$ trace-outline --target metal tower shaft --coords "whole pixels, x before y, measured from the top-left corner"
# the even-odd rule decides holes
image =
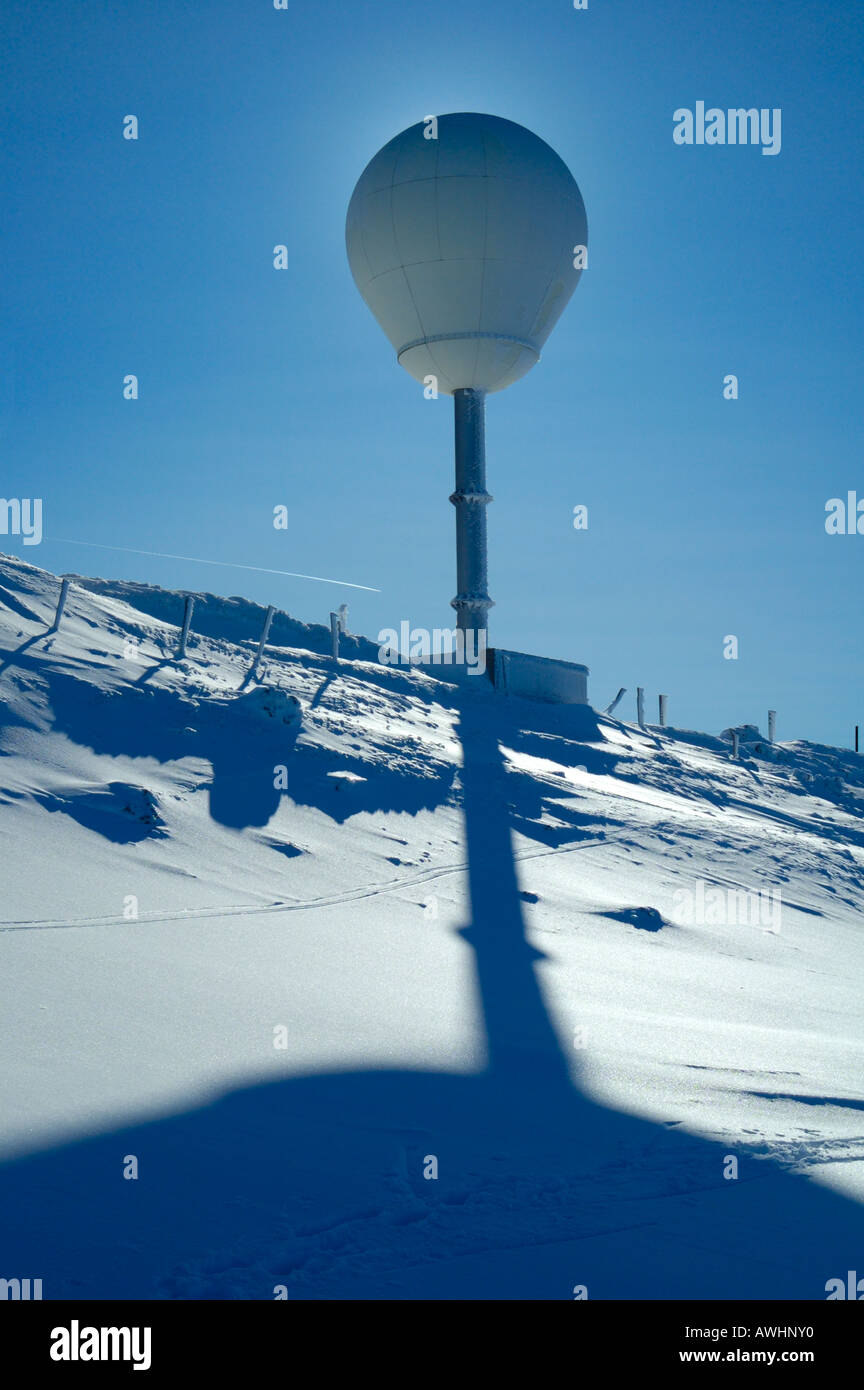
[[[487,613],[493,602],[487,593],[487,543],[486,506],[493,500],[486,490],[485,445],[485,391],[468,388],[454,391],[455,450],[455,468],[456,488],[449,498],[456,510],[457,576],[458,593],[451,603],[457,612],[457,629],[478,634],[475,641],[486,643],[488,622]]]

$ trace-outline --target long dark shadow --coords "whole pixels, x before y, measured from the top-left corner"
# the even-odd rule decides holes
[[[462,932],[474,951],[479,1001],[486,1027],[490,1077],[495,1082],[502,1076],[509,1088],[521,1084],[529,1095],[550,1097],[549,1087],[561,1093],[571,1091],[570,1078],[537,981],[534,963],[543,956],[528,943],[514,856],[504,760],[491,716],[495,706],[467,699],[461,707],[458,732],[463,754],[462,788],[471,916],[471,925]]]

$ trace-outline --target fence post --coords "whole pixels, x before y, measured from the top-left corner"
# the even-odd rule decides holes
[[[640,727],[644,729],[645,725],[644,718],[644,688],[637,686],[637,721]]]
[[[61,580],[61,587],[56,609],[55,617],[53,625],[54,629],[58,628],[65,608],[70,585],[70,581],[67,577]]]
[[[620,687],[616,696],[610,704],[605,710],[605,715],[610,715],[615,709],[626,692],[626,688]]]
[[[769,741],[772,745],[775,741],[776,723],[776,711],[772,710],[768,710],[768,725],[769,731],[768,735]]]
[[[269,605],[267,611],[261,635],[254,659],[252,664],[253,670],[257,667],[263,653],[269,633],[275,609],[273,605]]]
[[[340,621],[339,614],[331,611],[330,616],[331,640],[332,657],[334,661],[338,662],[339,656]]]
[[[178,659],[183,659],[186,655],[186,647],[191,624],[192,615],[194,606],[194,598],[187,596],[185,602],[185,609],[184,618],[177,655]]]
[[[659,697],[659,722],[661,727],[666,727],[667,709],[667,704],[668,696],[662,693]]]
[[[738,732],[733,730],[732,735],[733,747],[733,751],[732,753],[733,759],[738,759],[739,755],[739,736]]]
[[[859,727],[857,724],[855,727],[855,748],[856,754],[859,750]]]
[[[337,610],[340,624],[340,629],[343,634],[349,635],[347,623],[348,621],[348,606],[346,603],[342,603]]]

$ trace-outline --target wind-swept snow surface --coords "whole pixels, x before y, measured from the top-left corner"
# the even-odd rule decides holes
[[[16,559],[0,559],[0,953],[3,1039],[0,1276],[42,1278],[45,1298],[536,1299],[601,1298],[825,1298],[825,1285],[864,1259],[864,1031],[861,1020],[864,763],[854,754],[804,743],[771,746],[746,729],[737,764],[728,738],[639,728],[577,708],[556,709],[500,698],[481,677],[455,683],[376,664],[372,644],[347,640],[338,670],[326,656],[329,634],[279,617],[257,675],[250,668],[264,613],[250,603],[199,596],[187,659],[175,661],[182,597],[136,584],[76,581],[59,631],[51,630],[58,580]]]

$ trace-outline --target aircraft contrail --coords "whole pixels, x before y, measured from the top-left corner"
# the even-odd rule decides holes
[[[98,548],[159,558],[170,558],[182,561],[234,568],[331,584],[378,593],[382,592],[380,589],[351,582],[299,573],[222,561],[218,561],[159,552],[152,552],[132,548],[107,545],[64,538],[44,537],[47,542],[78,545],[83,547]]]

